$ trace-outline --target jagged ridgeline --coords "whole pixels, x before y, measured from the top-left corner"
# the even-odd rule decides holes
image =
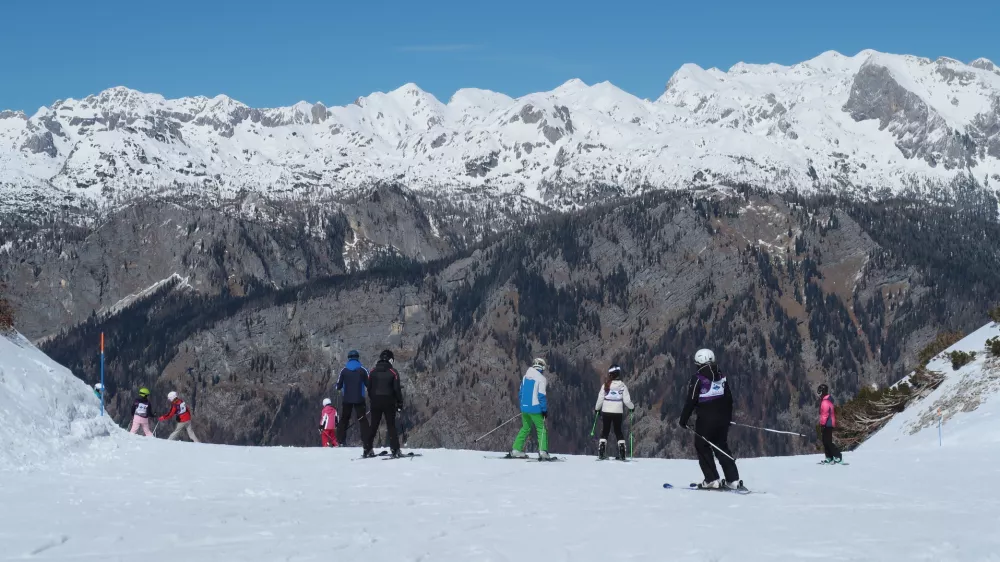
[[[396,254],[367,263],[364,271],[317,276],[283,288],[248,282],[238,291],[196,291],[175,278],[113,314],[97,315],[46,341],[44,350],[87,381],[97,377],[97,333],[105,331],[111,412],[120,418],[140,383],[152,387],[157,404],[171,388],[183,393],[196,412],[204,439],[235,444],[315,444],[319,401],[327,395],[349,349],[361,349],[363,362],[371,363],[382,348],[393,348],[408,400],[401,422],[408,446],[464,447],[515,412],[518,383],[532,355],[544,355],[550,362],[550,426],[552,451],[583,452],[594,447],[589,432],[600,376],[611,362],[619,363],[638,407],[634,426],[637,455],[689,456],[688,438],[675,427],[694,351],[704,346],[713,348],[733,384],[740,421],[806,431],[815,424],[817,383],[827,382],[839,400],[853,396],[862,385],[891,383],[917,362],[916,353],[943,328],[967,330],[977,325],[1000,289],[997,202],[988,192],[974,185],[952,190],[953,198],[938,204],[900,198],[866,202],[769,194],[746,188],[699,192],[658,192],[573,213],[548,216],[429,261]],[[809,451],[813,444],[734,428],[732,441],[739,456]],[[509,448],[511,434],[500,431],[479,444],[498,449]]]

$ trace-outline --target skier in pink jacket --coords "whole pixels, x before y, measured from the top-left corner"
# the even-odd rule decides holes
[[[339,418],[336,410],[332,405],[332,401],[328,398],[324,398],[322,411],[320,428],[321,434],[321,442],[323,447],[338,447],[338,442],[336,436],[336,429]]]
[[[821,384],[818,388],[817,392],[820,397],[820,410],[819,423],[821,427],[823,444],[826,458],[821,464],[839,464],[843,462],[841,453],[833,442],[833,431],[836,426],[836,416],[833,402],[826,384]]]

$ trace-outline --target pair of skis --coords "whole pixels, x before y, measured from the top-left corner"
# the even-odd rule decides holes
[[[492,455],[484,456],[484,458],[498,460],[520,460],[534,462],[565,462],[565,459],[559,457],[551,456],[547,459],[526,456],[524,457],[515,457],[509,454],[502,456],[498,456]]]
[[[623,458],[615,458],[609,457],[601,458],[599,457],[594,460],[599,461],[607,461],[630,462],[634,462],[634,460],[627,457]]]
[[[681,489],[701,491],[709,491],[733,493],[741,495],[747,495],[753,493],[764,493],[762,492],[754,492],[746,488],[738,489],[734,489],[726,487],[714,488],[702,488],[696,483],[692,483],[686,488],[681,488]],[[672,484],[664,483],[663,486],[664,489],[672,489],[676,488]]]
[[[362,457],[351,459],[353,461],[374,459],[389,460],[405,459],[410,458],[419,457],[423,454],[410,452],[397,457],[391,456],[388,451],[382,451],[376,455],[369,457]]]

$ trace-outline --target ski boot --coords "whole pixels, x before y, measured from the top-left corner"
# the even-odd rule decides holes
[[[617,460],[623,461],[627,460],[627,456],[626,445],[624,440],[618,440],[618,453]]]
[[[392,458],[401,458],[403,455],[399,449],[394,449],[396,450],[392,450],[391,455]]]
[[[551,457],[547,451],[539,451],[538,456],[539,454],[539,461],[546,461],[551,460]]]
[[[844,464],[842,457],[840,457],[832,459],[831,464]]]
[[[835,459],[831,458],[825,458],[824,460],[820,461],[820,463],[818,464],[824,465],[833,464],[836,462]]]
[[[717,490],[722,488],[722,480],[718,479],[710,482],[711,481],[706,480],[696,485],[698,489],[704,489]]]
[[[527,458],[527,455],[522,451],[521,451],[514,449],[507,455],[508,457],[513,458],[520,459]]]
[[[374,449],[365,449],[363,453],[363,457],[361,458],[371,458],[376,456],[373,450]]]
[[[741,492],[745,492],[749,491],[744,485],[742,480],[726,481],[725,484],[725,488],[732,491]]]
[[[607,439],[600,439],[599,444],[599,453],[598,451],[599,460],[603,460],[607,459],[606,449],[607,443]]]

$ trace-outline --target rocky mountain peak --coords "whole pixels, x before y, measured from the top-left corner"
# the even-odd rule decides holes
[[[68,197],[85,202],[112,196],[121,202],[151,196],[150,186],[176,194],[280,193],[302,196],[401,180],[417,191],[479,190],[497,195],[519,195],[559,208],[584,206],[607,197],[598,193],[631,194],[650,189],[671,189],[716,181],[748,183],[779,190],[831,189],[849,193],[908,189],[914,182],[947,187],[958,173],[969,173],[985,184],[1000,185],[1000,133],[997,128],[1000,73],[984,58],[967,65],[950,58],[930,59],[868,51],[850,57],[832,51],[795,65],[736,63],[727,72],[686,63],[672,75],[663,94],[655,101],[642,100],[606,82],[589,85],[575,78],[550,91],[513,98],[486,90],[459,89],[446,105],[411,82],[389,92],[375,92],[344,107],[302,102],[287,107],[255,109],[225,95],[171,99],[118,86],[81,100],[64,99],[26,119],[7,119],[0,131],[0,182],[8,189],[34,189],[35,198],[3,197],[5,208],[54,204]]]

